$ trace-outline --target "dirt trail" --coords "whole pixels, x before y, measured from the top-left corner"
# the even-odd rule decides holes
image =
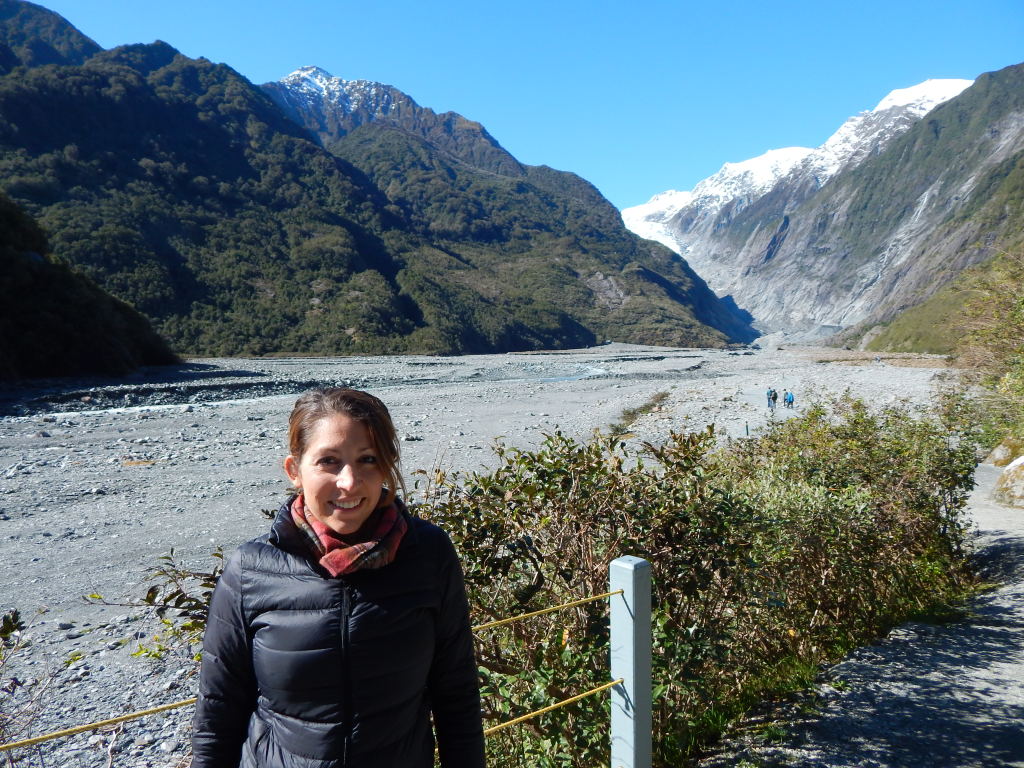
[[[1000,586],[972,600],[965,620],[943,625],[911,623],[897,628],[879,643],[858,650],[827,673],[828,682],[818,687],[818,705],[810,715],[801,716],[797,708],[753,719],[715,755],[701,762],[701,767],[746,766],[913,768],[920,766],[970,768],[1024,766],[1024,511],[994,503],[989,495],[1000,470],[988,463],[977,468],[977,485],[969,503],[969,512],[977,528],[977,555],[986,577]]]

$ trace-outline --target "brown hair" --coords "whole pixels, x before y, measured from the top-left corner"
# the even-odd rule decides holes
[[[394,500],[397,489],[406,490],[400,472],[400,458],[399,443],[389,411],[382,401],[367,392],[343,387],[330,387],[311,390],[298,397],[289,419],[289,451],[296,461],[300,460],[307,446],[310,434],[319,420],[332,415],[341,414],[365,425],[385,478],[387,493],[383,501],[386,505]]]

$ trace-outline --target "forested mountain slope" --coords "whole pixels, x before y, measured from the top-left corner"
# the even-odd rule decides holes
[[[163,42],[96,51],[78,40],[75,59],[20,62],[0,78],[0,187],[40,221],[51,237],[53,249],[104,288],[145,314],[178,351],[193,354],[473,352],[586,345],[602,339],[684,345],[717,345],[754,338],[750,328],[716,299],[703,282],[669,253],[624,231],[608,202],[583,180],[567,181],[546,169],[524,169],[524,178],[471,189],[480,180],[423,137],[367,124],[330,153],[258,88],[225,65],[187,58]],[[0,45],[60,50],[76,39],[72,27],[47,10],[16,0],[1,0]],[[408,181],[398,190],[380,165],[401,169]]]
[[[160,365],[176,362],[175,357],[143,316],[124,303],[109,296],[50,253],[45,236],[36,223],[5,196],[0,195],[0,309],[0,380],[80,374],[123,374],[143,365]]]

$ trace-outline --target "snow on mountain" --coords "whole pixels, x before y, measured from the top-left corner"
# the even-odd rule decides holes
[[[668,230],[665,225],[673,216],[688,205],[693,200],[694,192],[688,191],[668,190],[653,197],[646,203],[622,210],[622,216],[626,227],[643,238],[659,242],[674,251],[678,251],[678,245],[674,237]]]
[[[863,112],[848,119],[826,142],[816,149],[793,147],[771,150],[757,157],[737,163],[725,163],[718,172],[697,184],[692,191],[671,190],[654,196],[647,203],[622,210],[622,217],[627,227],[638,235],[658,241],[686,257],[715,290],[726,287],[716,278],[714,266],[702,266],[693,253],[694,238],[687,236],[729,206],[734,214],[770,191],[782,180],[805,181],[817,189],[844,168],[858,163],[905,130],[936,106],[956,96],[971,84],[970,80],[932,79],[912,87],[892,91],[873,110]]]
[[[397,100],[411,101],[408,96],[391,87],[377,82],[364,80],[346,80],[333,76],[324,69],[314,66],[305,66],[291,73],[280,81],[292,94],[301,95],[314,103],[324,103],[341,108],[346,113],[364,111],[373,114],[387,115],[395,105]]]
[[[679,245],[665,224],[687,206],[699,207],[705,211],[717,211],[730,201],[759,196],[770,190],[779,179],[799,164],[812,150],[799,146],[768,151],[760,156],[738,163],[725,163],[717,173],[700,182],[692,191],[670,190],[656,195],[647,203],[623,210],[622,215],[627,228],[643,237],[657,241],[678,252]]]
[[[878,112],[894,107],[908,107],[922,117],[938,105],[955,97],[972,84],[973,80],[959,79],[929,79],[915,86],[893,90],[871,111]]]

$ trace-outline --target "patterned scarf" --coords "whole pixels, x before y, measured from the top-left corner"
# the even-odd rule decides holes
[[[299,529],[305,533],[320,564],[333,577],[364,569],[374,569],[382,567],[392,562],[408,526],[396,503],[374,510],[356,533],[348,538],[365,539],[352,544],[309,513],[305,506],[303,495],[299,494],[292,502],[291,511],[293,521]]]

